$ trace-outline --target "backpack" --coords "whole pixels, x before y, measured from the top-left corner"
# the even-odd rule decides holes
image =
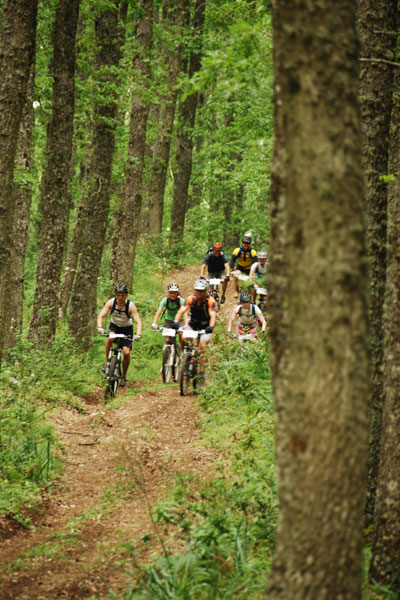
[[[166,305],[162,314],[162,318],[163,317],[166,311],[170,309],[169,304],[170,299],[167,294],[166,299]],[[176,299],[174,302],[175,304],[175,301],[178,305],[178,311],[180,307],[180,300],[182,296],[181,295],[179,291],[178,291]]]
[[[252,303],[251,304],[252,313],[251,316],[255,316],[256,312],[255,309],[255,305],[256,304]],[[238,316],[240,317],[241,316],[241,312],[243,307],[241,305],[240,308],[238,312]]]
[[[129,311],[131,302],[128,298],[125,305],[125,312],[127,317],[130,318],[131,318],[130,312]],[[114,298],[114,300],[112,308],[110,312],[111,315],[114,311],[115,312],[117,305],[117,298]]]

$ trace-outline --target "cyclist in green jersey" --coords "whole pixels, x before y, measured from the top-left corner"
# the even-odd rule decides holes
[[[165,317],[164,322],[164,327],[171,328],[176,314],[181,307],[185,305],[185,300],[180,296],[179,287],[176,283],[173,283],[168,286],[167,295],[161,301],[154,317],[152,325],[153,329],[157,330],[158,328],[157,322],[162,313]],[[181,327],[185,322],[183,319],[178,323]],[[182,347],[182,334],[179,332],[180,338]],[[185,316],[185,321],[189,320]]]

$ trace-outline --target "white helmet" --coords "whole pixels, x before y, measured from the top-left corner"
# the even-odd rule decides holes
[[[200,291],[206,290],[208,285],[206,280],[204,279],[199,279],[197,280],[196,280],[194,285],[194,289]]]
[[[179,286],[175,283],[171,283],[168,287],[168,291],[177,292],[179,291]]]
[[[261,259],[266,259],[267,257],[267,252],[265,251],[262,251],[258,252],[258,258]]]

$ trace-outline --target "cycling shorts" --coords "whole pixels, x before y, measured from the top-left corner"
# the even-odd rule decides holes
[[[236,268],[242,272],[243,273],[247,275],[249,275],[251,266],[247,268],[239,265],[238,264]]]
[[[224,279],[226,275],[226,271],[224,270],[216,273],[213,273],[209,272],[208,275],[209,278],[218,278],[223,280]]]
[[[166,328],[172,328],[172,327],[175,322],[174,320],[165,319],[164,321],[164,325],[162,325]],[[184,324],[184,319],[181,319],[179,322],[179,326],[182,327]]]
[[[133,337],[133,327],[132,325],[125,327],[120,327],[114,324],[115,323],[110,323],[109,328],[109,330],[115,332],[113,333],[118,333]],[[128,347],[130,350],[132,347],[132,339],[126,339],[124,340],[123,341],[123,347]]]

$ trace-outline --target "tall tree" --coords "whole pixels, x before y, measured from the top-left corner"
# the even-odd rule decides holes
[[[381,435],[381,423],[383,400],[383,314],[386,268],[387,186],[381,177],[388,172],[388,145],[392,98],[393,67],[385,61],[393,61],[394,57],[396,37],[393,33],[396,21],[397,0],[358,0],[358,26],[361,44],[360,97],[362,119],[363,159],[363,169],[365,174],[368,233],[368,243],[370,262],[370,315],[372,347],[372,373],[370,406],[371,416],[368,470],[368,487],[366,511],[366,524],[371,524],[373,518],[375,489],[379,460],[379,447]]]
[[[383,320],[384,338],[383,376],[384,382],[384,401],[382,419],[382,429],[374,515],[372,554],[370,573],[372,579],[382,585],[390,586],[391,592],[400,597],[400,532],[399,528],[400,516],[400,440],[399,436],[400,426],[400,316],[398,308],[398,300],[400,292],[400,151],[398,142],[400,133],[400,71],[396,68],[394,75],[393,96],[389,153],[389,172],[391,176],[388,186],[387,265],[384,314]],[[396,23],[392,22],[393,31]],[[399,49],[399,39],[397,45]]]
[[[13,171],[17,145],[18,133],[23,109],[26,99],[26,93],[30,71],[34,54],[36,31],[37,0],[4,0],[3,5],[0,56],[0,216],[0,360],[4,344],[6,313],[8,298],[8,276],[10,269],[10,258],[15,207],[15,197],[12,193]]]
[[[151,81],[151,63],[150,58],[153,36],[153,0],[141,0],[140,7],[141,7],[135,39],[138,48],[133,60],[133,71],[137,86],[132,98],[130,113],[130,128],[128,148],[128,156],[125,171],[122,212],[119,220],[118,235],[114,249],[112,261],[112,275],[115,281],[123,282],[131,289],[136,244],[141,225],[139,217],[142,205],[142,180],[144,164],[146,137],[146,129],[150,106],[148,98]]]
[[[176,146],[176,167],[174,171],[174,186],[169,243],[173,251],[175,245],[182,244],[183,238],[185,217],[187,206],[189,185],[192,169],[193,137],[193,131],[199,95],[199,91],[194,91],[179,103],[177,139]],[[193,43],[188,61],[187,74],[190,80],[200,69],[201,65],[203,27],[205,14],[206,0],[196,0],[193,19],[191,26]]]
[[[149,187],[149,234],[154,235],[161,234],[164,203],[164,196],[174,122],[178,90],[177,82],[181,67],[182,53],[182,35],[184,25],[187,21],[188,11],[190,7],[190,3],[183,0],[164,0],[163,9],[163,33],[165,37],[163,41],[162,59],[167,75],[166,90],[161,98],[160,117],[158,138],[154,148],[151,181]]]
[[[362,552],[362,530],[364,507],[364,487],[368,424],[366,398],[368,388],[367,273],[358,99],[358,79],[355,0],[338,0],[332,12],[329,0],[273,2],[273,22],[277,95],[279,99],[279,136],[276,141],[283,147],[274,157],[283,163],[275,166],[275,185],[279,187],[278,172],[283,171],[284,219],[280,218],[287,287],[283,286],[285,346],[280,348],[279,367],[274,357],[274,399],[277,417],[277,461],[280,509],[278,521],[277,542],[268,598],[312,599],[361,598]]]
[[[70,189],[73,127],[75,96],[75,44],[80,0],[58,0],[54,30],[54,50],[51,68],[53,83],[52,114],[48,124],[46,146],[46,162],[43,176],[41,200],[42,218],[40,248],[36,279],[36,288],[30,332],[31,337],[41,344],[52,342],[55,335],[57,316],[58,296],[62,265],[66,247],[71,193]]]
[[[97,48],[95,69],[96,75],[96,96],[95,100],[94,129],[88,178],[88,212],[84,246],[74,284],[71,300],[69,327],[75,338],[84,345],[88,345],[94,327],[97,302],[97,282],[105,240],[110,199],[112,166],[115,144],[115,133],[117,110],[117,69],[121,55],[121,46],[124,36],[124,30],[119,29],[119,12],[120,0],[112,0],[105,8],[101,9],[95,20],[95,29]]]

